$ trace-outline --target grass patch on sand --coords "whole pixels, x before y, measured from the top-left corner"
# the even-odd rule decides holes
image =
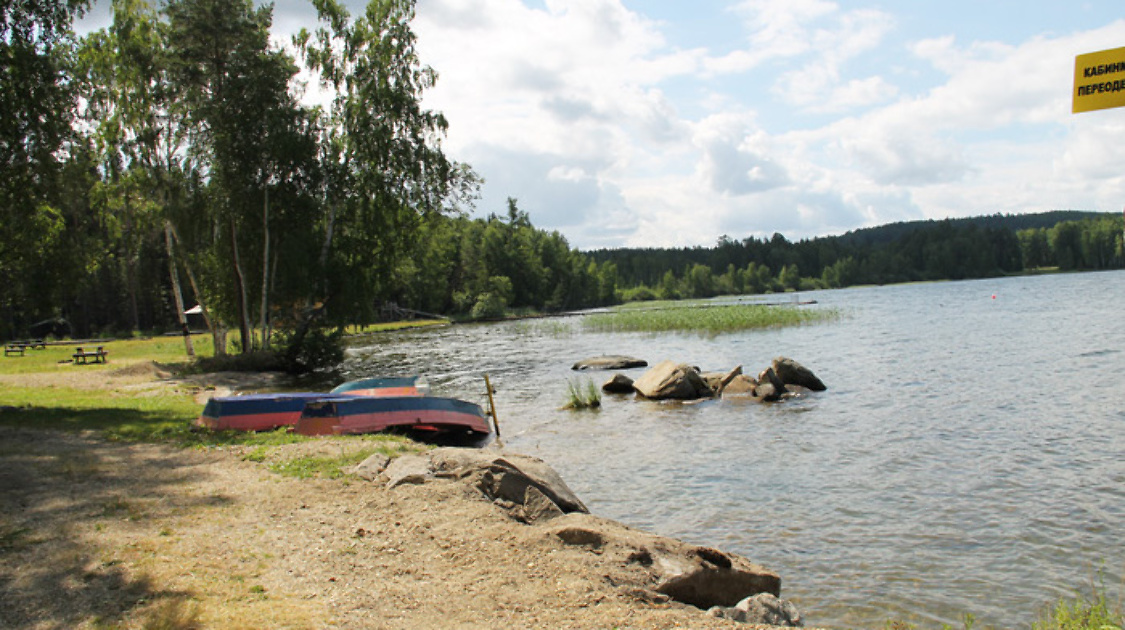
[[[725,305],[705,305],[696,304],[644,309],[640,308],[623,309],[589,315],[584,320],[585,327],[589,330],[604,332],[695,332],[703,334],[718,334],[786,326],[796,326],[835,320],[839,318],[839,313],[835,309],[813,308],[797,306],[774,306],[747,304]]]
[[[269,470],[280,475],[299,479],[320,478],[336,479],[349,475],[348,468],[355,466],[374,454],[382,454],[392,459],[405,454],[420,452],[428,448],[401,435],[383,434],[310,438],[290,434],[290,441],[272,443],[267,439],[255,444],[251,450],[243,455],[243,459],[264,464]],[[273,434],[281,434],[281,429]]]
[[[395,436],[379,436],[383,444],[366,447],[352,452],[336,455],[306,456],[269,464],[269,469],[277,474],[301,479],[314,478],[323,478],[336,479],[347,475],[346,469],[361,463],[373,454],[380,453],[392,458],[410,452],[417,452],[422,449],[411,445],[405,438],[396,438],[400,441],[395,441]]]

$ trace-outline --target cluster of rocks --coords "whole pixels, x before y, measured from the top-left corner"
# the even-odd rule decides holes
[[[656,602],[676,601],[706,610],[713,615],[752,624],[801,626],[800,615],[791,603],[778,599],[781,581],[777,574],[738,555],[636,530],[617,522],[594,516],[549,465],[534,457],[492,449],[439,448],[417,455],[407,455],[391,460],[384,455],[373,455],[352,470],[358,476],[393,488],[401,485],[449,482],[466,484],[503,510],[510,518],[541,529],[544,535],[557,539],[561,544],[593,553],[633,578],[621,586],[638,599]]]
[[[695,400],[705,398],[745,398],[763,402],[774,402],[800,395],[808,391],[825,391],[827,387],[812,371],[790,358],[778,357],[754,378],[744,373],[741,365],[724,372],[703,372],[698,367],[666,360],[653,366],[635,380],[623,374],[615,374],[601,387],[607,393],[636,393],[645,398],[656,400]],[[623,369],[648,366],[646,361],[629,357],[606,356],[589,359],[575,363],[572,370]]]

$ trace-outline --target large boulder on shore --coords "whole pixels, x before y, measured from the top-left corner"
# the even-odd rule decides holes
[[[494,451],[451,448],[438,448],[427,453],[436,476],[460,478],[474,486],[486,496],[507,508],[515,518],[527,522],[571,512],[588,512],[587,508],[571,490],[555,470],[541,460],[527,455]]]
[[[597,357],[588,358],[577,362],[572,366],[571,370],[607,370],[626,369],[649,366],[647,361],[627,356],[613,355],[606,355]]]
[[[652,367],[633,383],[634,388],[638,393],[647,398],[657,400],[671,399],[682,400],[692,400],[711,396],[713,392],[698,370],[692,366],[685,364],[678,364],[671,361],[664,361]]]
[[[813,391],[824,391],[828,388],[812,371],[794,360],[786,357],[777,357],[771,362],[771,367],[783,384],[790,385],[798,385]]]
[[[603,562],[626,567],[638,574],[637,581],[651,585],[651,592],[645,597],[657,602],[662,597],[708,610],[714,606],[733,607],[746,598],[764,592],[775,596],[780,594],[780,579],[777,574],[740,556],[711,548],[699,546],[633,529],[616,522],[591,515],[574,513],[554,519],[547,526],[548,535],[557,537],[565,546],[584,549],[601,557]]]

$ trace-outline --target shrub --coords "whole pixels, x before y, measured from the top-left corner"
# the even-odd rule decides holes
[[[495,319],[502,318],[505,314],[506,303],[500,296],[491,292],[485,292],[478,295],[477,299],[470,312],[470,317],[474,319]]]

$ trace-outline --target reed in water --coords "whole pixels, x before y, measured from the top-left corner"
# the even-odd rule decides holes
[[[745,304],[731,305],[702,305],[697,304],[649,309],[627,309],[595,314],[585,317],[584,324],[587,329],[604,332],[658,332],[691,331],[709,334],[716,334],[766,328],[803,325],[838,319],[840,314],[834,309],[813,308],[785,305],[778,306]]]

